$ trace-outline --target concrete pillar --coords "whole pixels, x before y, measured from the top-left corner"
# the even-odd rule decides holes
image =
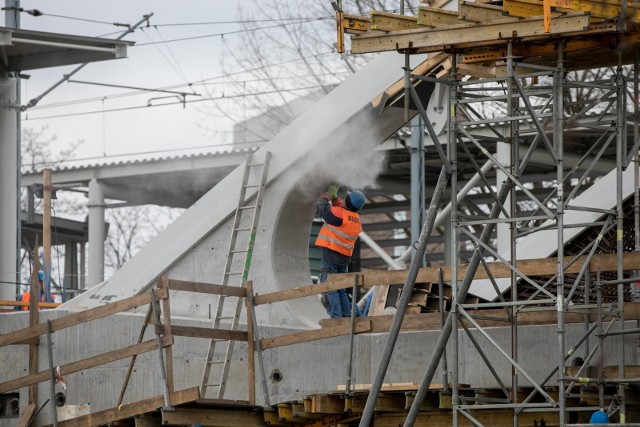
[[[19,254],[18,227],[20,227],[18,197],[18,178],[19,168],[17,114],[15,107],[17,103],[17,94],[16,89],[17,79],[2,77],[0,81],[0,213],[0,300],[14,300],[16,296],[16,283],[19,277],[17,273]]]
[[[82,290],[86,289],[86,245],[83,241],[80,245],[80,259],[79,276],[78,289]]]
[[[75,242],[67,242],[65,245],[65,259],[64,282],[66,290],[73,290],[78,289],[78,244]],[[75,296],[75,293],[71,292],[71,297]]]
[[[95,177],[89,184],[89,201],[88,205],[89,211],[89,258],[88,275],[86,284],[90,287],[100,283],[104,280],[104,253],[105,229],[104,206],[104,195],[102,186]]]

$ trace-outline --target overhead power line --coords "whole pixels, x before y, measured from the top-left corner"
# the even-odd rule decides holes
[[[198,102],[213,101],[240,98],[252,96],[267,95],[275,93],[288,92],[295,92],[321,88],[321,85],[315,85],[306,87],[287,89],[274,90],[247,94],[242,94],[204,98],[192,100],[184,100],[169,102],[158,104],[149,104],[142,106],[134,106],[117,108],[102,110],[103,109],[90,111],[74,113],[69,113],[38,117],[31,117],[23,121],[30,121],[46,119],[80,116],[102,113],[116,112],[143,109],[145,108],[189,104]]]
[[[244,33],[263,30],[281,27],[294,24],[290,22],[288,23],[284,23],[268,26],[259,27],[216,33],[197,36],[186,37],[166,40],[162,42],[157,42],[139,43],[131,47],[141,47],[150,45],[158,43],[166,43],[186,41],[215,37],[224,36],[233,34]],[[302,20],[295,23],[307,23],[322,20],[329,19],[326,17],[320,17],[307,20]],[[152,27],[155,25],[151,25]]]
[[[191,82],[184,84],[171,85],[159,87],[155,90],[162,91],[202,85],[220,84],[227,85],[233,83],[241,84],[245,83],[298,78],[311,77],[311,75],[274,77],[275,78],[260,78],[244,80],[236,80],[217,82],[215,80],[273,67],[284,65],[303,60],[302,58],[295,58],[290,60],[269,64],[259,67],[232,72]],[[138,95],[144,92],[136,90],[131,92],[102,96],[81,99],[41,105],[31,108],[31,111],[85,103]],[[309,55],[304,58],[319,57],[335,53],[332,51],[328,51],[317,54]],[[319,75],[341,74],[348,73],[346,71],[342,73],[337,72],[320,74]]]

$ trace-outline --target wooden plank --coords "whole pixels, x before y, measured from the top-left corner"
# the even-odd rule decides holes
[[[253,308],[250,306],[252,299],[251,297],[245,299],[245,308],[247,320],[247,373],[248,387],[249,403],[253,405],[255,402],[255,338],[253,326]],[[246,291],[249,296],[253,295],[253,281],[246,281]]]
[[[51,321],[51,327],[53,332],[83,323],[101,318],[144,305],[149,304],[151,300],[151,293],[144,293],[133,297],[111,303],[98,307],[80,312],[71,314],[59,319],[55,319]],[[43,323],[31,327],[0,335],[0,346],[6,345],[34,338],[47,333],[47,325]],[[167,297],[167,293],[163,291],[159,291],[155,294],[158,298],[163,299]]]
[[[544,35],[543,17],[529,17],[516,22],[510,19],[479,24],[465,24],[427,30],[415,30],[392,32],[381,34],[365,34],[351,37],[351,50],[353,54],[369,53],[407,49],[416,49],[422,52],[439,51],[444,46],[456,47],[461,44],[477,45],[492,44],[500,44],[509,39]],[[581,12],[552,17],[550,34],[557,34],[584,31],[589,26],[589,15]]]
[[[344,399],[340,396],[323,394],[324,395],[311,395],[311,413],[337,414],[343,414],[345,410],[345,403]]]
[[[172,279],[168,279],[168,285],[169,289],[177,291],[182,291],[199,293],[230,296],[237,297],[246,297],[246,290],[244,287],[236,286],[223,285],[204,283],[187,281]]]
[[[424,331],[440,329],[440,313],[421,313],[419,314],[406,314],[401,325],[401,331]],[[553,324],[557,322],[556,311],[540,311],[518,313],[518,324],[522,326]],[[356,319],[356,327],[360,321],[370,323],[370,330],[365,333],[386,333],[389,329],[394,316],[375,316],[371,317],[360,317]],[[324,319],[320,322],[322,328],[336,328],[343,331],[350,323],[350,318]],[[640,320],[640,303],[625,303],[625,320]],[[493,318],[505,318],[505,313],[503,309],[494,309],[478,311],[468,310],[471,315],[480,315]],[[581,323],[585,320],[583,314],[572,312],[564,314],[566,323]],[[499,327],[508,325],[507,321],[499,321],[478,319],[477,322],[484,327]],[[596,316],[592,313],[590,321],[596,321]]]
[[[260,340],[261,349],[266,349],[295,344],[334,337],[350,334],[350,323],[345,323],[336,326],[301,332],[276,337],[264,338]],[[371,327],[370,318],[358,318],[355,327],[355,333],[361,333],[370,331]]]
[[[30,291],[29,324],[29,330],[38,327],[39,317],[39,313],[36,304],[39,298],[36,298],[35,295],[39,295],[39,272],[41,267],[39,261],[39,251],[38,238],[36,234],[33,260],[34,266],[31,277]],[[29,358],[28,362],[29,368],[28,375],[34,375],[39,371],[39,336],[43,333],[29,338],[38,338],[37,340],[29,344]],[[38,405],[38,388],[37,384],[33,384],[29,387],[28,396],[28,403]],[[46,323],[41,325],[44,333],[47,333],[50,324]],[[0,336],[0,343],[3,337]]]
[[[620,12],[621,2],[613,0],[600,1],[590,0],[567,0],[562,2],[563,4],[554,9],[559,12],[569,12],[573,11],[588,12],[592,18],[613,19],[620,17]],[[511,16],[518,17],[534,16],[543,14],[543,2],[536,0],[504,0],[503,5],[503,10]],[[640,5],[629,2],[627,5],[627,18],[633,22],[639,22],[640,16]]]
[[[375,316],[382,315],[386,306],[389,290],[390,285],[381,285],[376,288],[374,292],[373,300],[370,306],[370,315]]]
[[[180,326],[172,325],[172,334],[178,336],[213,339],[221,339],[237,341],[247,341],[248,337],[247,332],[243,331],[235,331],[223,329],[218,329],[203,327],[196,327]]]
[[[177,407],[172,411],[162,411],[162,421],[163,425],[202,425],[210,427],[226,427],[265,426],[263,415],[255,411],[250,411],[245,409],[241,410],[220,409],[210,408],[203,409],[181,408]]]
[[[256,295],[254,298],[254,304],[255,306],[304,297],[323,293],[336,290],[348,288],[353,286],[353,274],[349,273],[344,274],[338,274],[330,275],[327,282],[280,291],[263,295]]]
[[[419,28],[417,17],[405,15],[401,15],[387,12],[371,11],[371,23],[370,27],[372,30],[389,31],[406,30]]]
[[[513,410],[469,410],[472,416],[478,420],[482,425],[496,427],[513,427]],[[522,412],[518,417],[518,425],[535,426],[545,425],[550,427],[558,425],[558,414],[550,411],[548,412]],[[436,411],[432,412],[420,413],[417,418],[415,425],[435,427],[450,427],[452,424],[452,411]],[[381,413],[374,418],[373,427],[396,427],[403,424],[406,417],[406,413]],[[458,425],[461,427],[473,427],[474,425],[468,418],[461,414],[458,418]]]
[[[458,14],[458,12],[429,7],[421,6],[418,11],[418,16],[417,21],[419,25],[433,27],[442,27],[460,24],[466,22]]]
[[[380,390],[381,392],[404,391],[417,391],[420,385],[416,383],[382,383]],[[365,391],[369,392],[371,388],[371,384],[355,384],[351,386],[351,392]],[[429,384],[429,390],[441,390],[445,388],[442,384]],[[337,391],[346,391],[346,385],[342,384],[337,386]],[[459,387],[465,388],[469,388],[471,386],[467,384],[460,384]],[[449,386],[446,388],[450,388],[450,384]]]
[[[411,74],[425,76],[441,64],[444,60],[448,58],[449,54],[440,52],[435,54],[429,55],[429,58],[413,69]],[[383,92],[376,97],[371,103],[374,108],[378,107],[384,101],[393,97],[403,91],[404,91],[404,80],[400,79],[390,86]],[[411,79],[413,83],[416,79]]]
[[[164,322],[163,335],[173,343],[171,321],[169,293],[169,281],[168,277],[165,273],[157,283],[157,288],[167,292],[167,297],[162,302],[163,324]],[[172,350],[173,346],[168,346],[164,348],[165,354],[166,377],[167,381],[167,387],[170,393],[175,391],[174,386],[173,354]]]
[[[107,424],[139,415],[154,411],[164,406],[164,400],[163,396],[158,396],[148,399],[93,413],[72,419],[58,422],[58,427],[89,427]],[[196,401],[199,397],[199,390],[197,386],[187,389],[171,393],[169,398],[174,405],[180,405]]]
[[[625,365],[625,378],[640,378],[640,365]],[[619,379],[618,366],[607,366],[603,368],[603,375],[605,379]],[[580,367],[570,366],[565,367],[566,376],[575,376]],[[597,367],[591,367],[591,376],[596,378],[597,374]],[[583,369],[582,376],[586,376]]]
[[[314,295],[332,290],[349,288],[353,286],[353,277],[351,273],[331,275],[329,281],[319,284],[306,286],[255,296],[253,305],[258,305],[289,300]],[[366,270],[358,275],[362,280],[358,285],[369,287],[381,285],[404,283],[409,270],[399,270],[380,271]],[[540,259],[518,260],[516,266],[522,273],[528,276],[551,276],[556,273],[557,263],[557,257]],[[603,272],[617,270],[617,254],[595,254],[592,259],[590,265],[590,270],[595,272],[598,268]],[[631,270],[640,269],[640,252],[629,252],[624,254],[623,261],[623,270]],[[439,268],[427,267],[419,270],[416,282],[437,282]],[[504,264],[499,261],[487,264],[494,277],[499,278],[510,278],[511,270]],[[566,274],[578,273],[586,260],[586,255],[578,259],[573,265],[565,270]],[[463,279],[469,265],[461,263],[458,267],[458,276],[459,280]],[[479,268],[476,272],[474,279],[485,279],[489,276],[483,268]],[[451,268],[446,266],[443,270],[443,281],[451,282]],[[569,264],[569,259],[565,258],[565,265]]]
[[[16,306],[21,307],[30,307],[31,301],[27,302],[18,301],[4,300],[0,300],[0,306],[7,306],[12,307]],[[55,308],[61,305],[60,303],[37,302],[37,307],[41,309],[44,308]],[[13,308],[6,311],[9,312],[14,312]]]
[[[61,366],[60,369],[62,375],[66,375],[109,363],[139,354],[151,351],[157,349],[157,341],[154,339],[137,344],[74,362]],[[45,381],[49,379],[50,373],[48,369],[40,372],[5,382],[0,385],[0,393],[16,390],[23,387]],[[167,346],[173,343],[165,337],[162,341],[162,346]]]
[[[30,420],[35,411],[36,406],[35,403],[30,403],[21,411],[17,426],[20,427],[27,427]]]
[[[483,22],[504,19],[507,14],[500,6],[497,6],[479,3],[467,1],[461,1],[459,4],[459,8],[458,13],[464,20],[474,22]]]

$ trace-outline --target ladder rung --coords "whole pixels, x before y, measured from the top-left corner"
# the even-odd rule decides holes
[[[236,228],[235,231],[248,231],[252,230],[252,228]]]
[[[232,319],[236,317],[234,316],[222,316],[217,319],[221,320],[226,319]],[[229,340],[223,339],[221,340],[226,341],[227,341]]]
[[[231,253],[244,253],[248,252],[248,250],[232,250]]]
[[[220,384],[205,384],[206,387],[220,387]]]
[[[250,206],[245,206],[239,208],[242,210],[254,209],[258,206],[256,205],[248,205]]]
[[[207,363],[211,365],[216,364],[221,364],[225,362],[224,360],[212,360]]]
[[[262,166],[264,165],[264,161],[263,163],[251,163],[248,165],[249,167]]]
[[[245,185],[244,188],[256,188],[261,186],[258,184],[247,184],[249,185]]]
[[[243,272],[226,272],[227,275],[239,275],[243,274]]]

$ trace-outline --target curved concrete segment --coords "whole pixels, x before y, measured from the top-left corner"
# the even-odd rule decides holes
[[[382,166],[383,155],[374,148],[404,124],[401,108],[387,108],[381,114],[370,102],[402,76],[404,56],[391,52],[379,56],[308,110],[254,154],[254,161],[261,162],[269,150],[272,154],[250,275],[258,294],[310,284],[307,248],[315,197],[329,182],[338,182],[360,188],[373,183]],[[231,232],[231,219],[237,205],[242,179],[242,164],[205,195],[110,278],[62,306],[69,309],[83,309],[109,303],[142,292],[161,274],[168,273],[171,278],[214,283],[221,283]],[[310,298],[258,308],[258,317],[261,323],[275,326],[302,327],[317,326],[318,318],[327,317],[317,299]],[[192,294],[172,296],[172,316],[205,316],[215,310],[215,300]],[[423,61],[425,56],[412,57],[412,61]]]

